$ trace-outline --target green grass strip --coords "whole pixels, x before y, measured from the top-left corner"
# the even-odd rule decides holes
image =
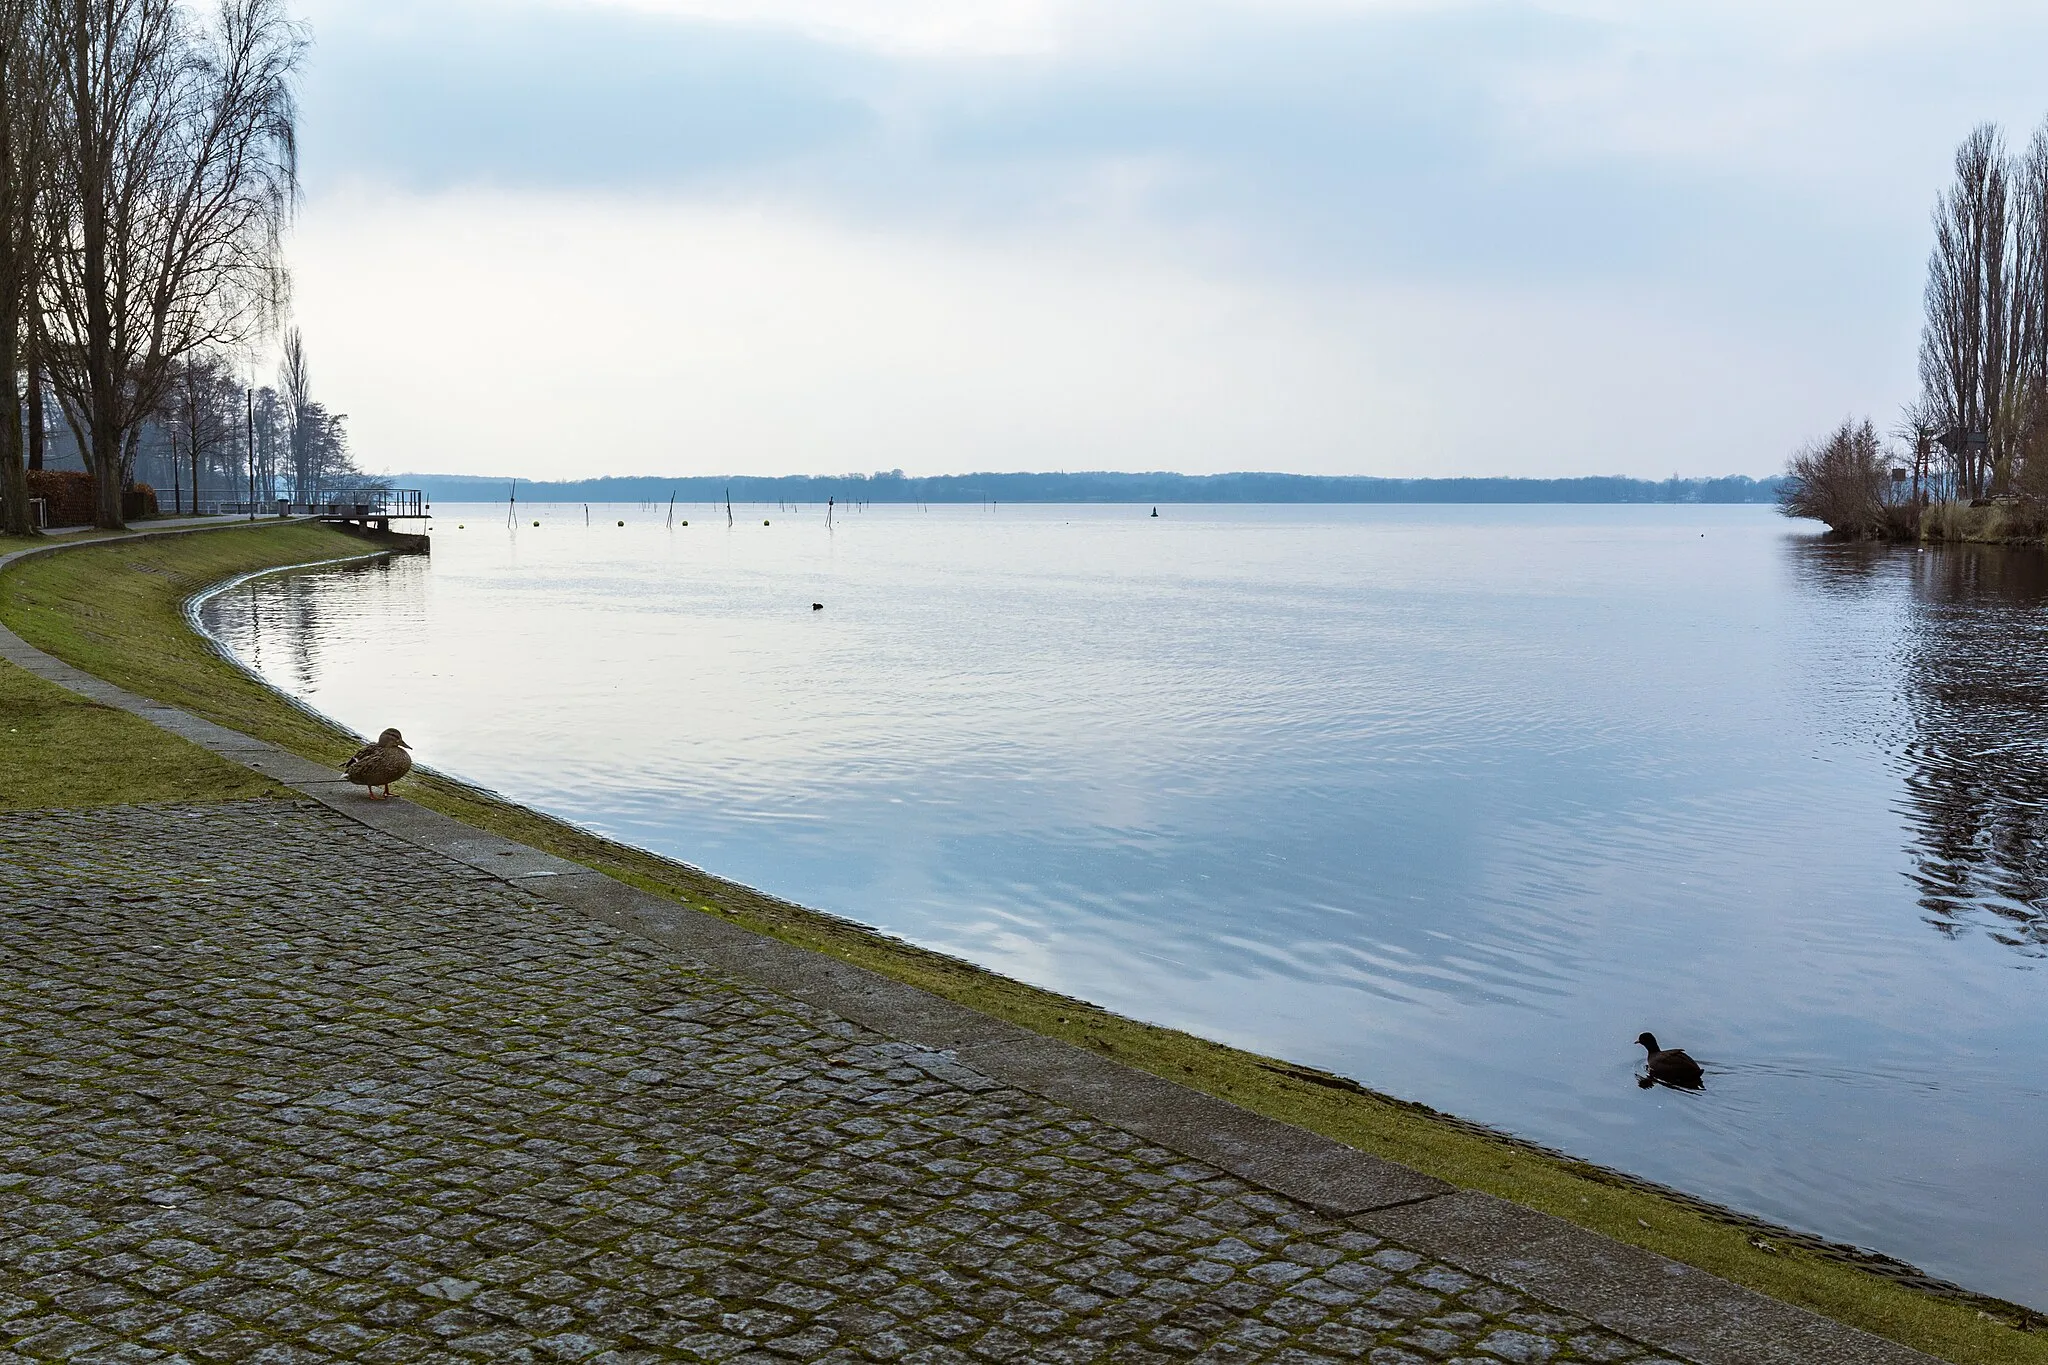
[[[1446,1180],[1544,1211],[1947,1360],[1974,1365],[2048,1361],[2048,1334],[2020,1329],[1998,1306],[1937,1297],[1794,1247],[1758,1247],[1752,1233],[1596,1168],[1471,1130],[1425,1108],[1355,1088],[1321,1073],[1104,1011],[607,839],[442,776],[420,773],[401,785],[405,795],[421,804],[780,940],[810,948]],[[198,591],[237,574],[363,553],[363,541],[324,527],[296,524],[192,533],[158,540],[88,544],[19,562],[0,576],[0,619],[31,643],[107,680],[320,761],[337,762],[360,741],[295,706],[219,656],[187,627],[182,606]],[[115,762],[118,756],[96,748],[81,762]],[[118,789],[122,775],[99,779]]]
[[[226,801],[289,793],[270,780],[127,713],[81,697],[0,660],[0,789],[0,811],[163,802]]]

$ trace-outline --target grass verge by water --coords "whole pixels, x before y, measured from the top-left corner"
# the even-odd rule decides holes
[[[173,801],[222,801],[285,794],[284,789],[239,764],[232,763],[129,714],[80,697],[8,663],[0,662],[0,801],[0,811]]]
[[[1119,1016],[615,842],[439,775],[421,773],[401,784],[402,793],[423,805],[574,861],[761,933],[827,954],[1466,1187],[1533,1207],[1952,1361],[2048,1365],[2048,1333],[2021,1331],[1981,1305],[1938,1298],[1793,1248],[1760,1249],[1750,1233],[1592,1167],[1471,1131],[1423,1108],[1354,1088],[1334,1077]],[[88,545],[20,561],[0,577],[0,619],[31,643],[109,681],[321,761],[338,762],[360,741],[302,710],[216,654],[184,621],[184,601],[210,584],[253,570],[363,553],[364,541],[318,525],[273,525]],[[66,779],[121,800],[165,799],[129,793],[125,752],[109,732],[65,761],[100,774]]]

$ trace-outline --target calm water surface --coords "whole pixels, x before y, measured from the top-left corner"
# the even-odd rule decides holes
[[[250,667],[360,732],[400,725],[425,762],[629,841],[1127,1013],[1322,1067],[1800,1227],[1897,1254],[1971,1286],[2048,1309],[2048,975],[2048,557],[2033,552],[1826,546],[1764,508],[1161,508],[881,508],[853,514],[754,508],[729,530],[722,512],[592,507],[525,508],[515,529],[503,507],[439,508],[433,557],[254,581],[212,599],[206,623]],[[1637,1090],[1633,1039],[1645,1027],[1706,1061],[1704,1094]]]

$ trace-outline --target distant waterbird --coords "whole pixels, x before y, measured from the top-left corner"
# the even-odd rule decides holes
[[[1659,1083],[1684,1089],[1700,1089],[1703,1085],[1703,1072],[1699,1064],[1682,1049],[1661,1049],[1654,1035],[1645,1031],[1636,1040],[1647,1052],[1646,1075],[1640,1083],[1646,1086]]]
[[[810,608],[814,611],[822,611],[824,604],[819,602],[813,602]]]
[[[390,799],[390,784],[405,776],[412,766],[408,745],[397,728],[386,728],[377,740],[360,748],[344,765],[343,772],[350,782],[367,787],[371,799]],[[384,788],[381,798],[377,792],[378,786]]]

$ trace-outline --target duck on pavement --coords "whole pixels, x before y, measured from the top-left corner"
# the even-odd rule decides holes
[[[350,782],[367,787],[371,799],[390,799],[390,784],[405,776],[412,766],[409,748],[398,729],[386,728],[376,741],[359,749],[344,765],[343,771]],[[382,796],[377,795],[379,786],[384,790]]]

